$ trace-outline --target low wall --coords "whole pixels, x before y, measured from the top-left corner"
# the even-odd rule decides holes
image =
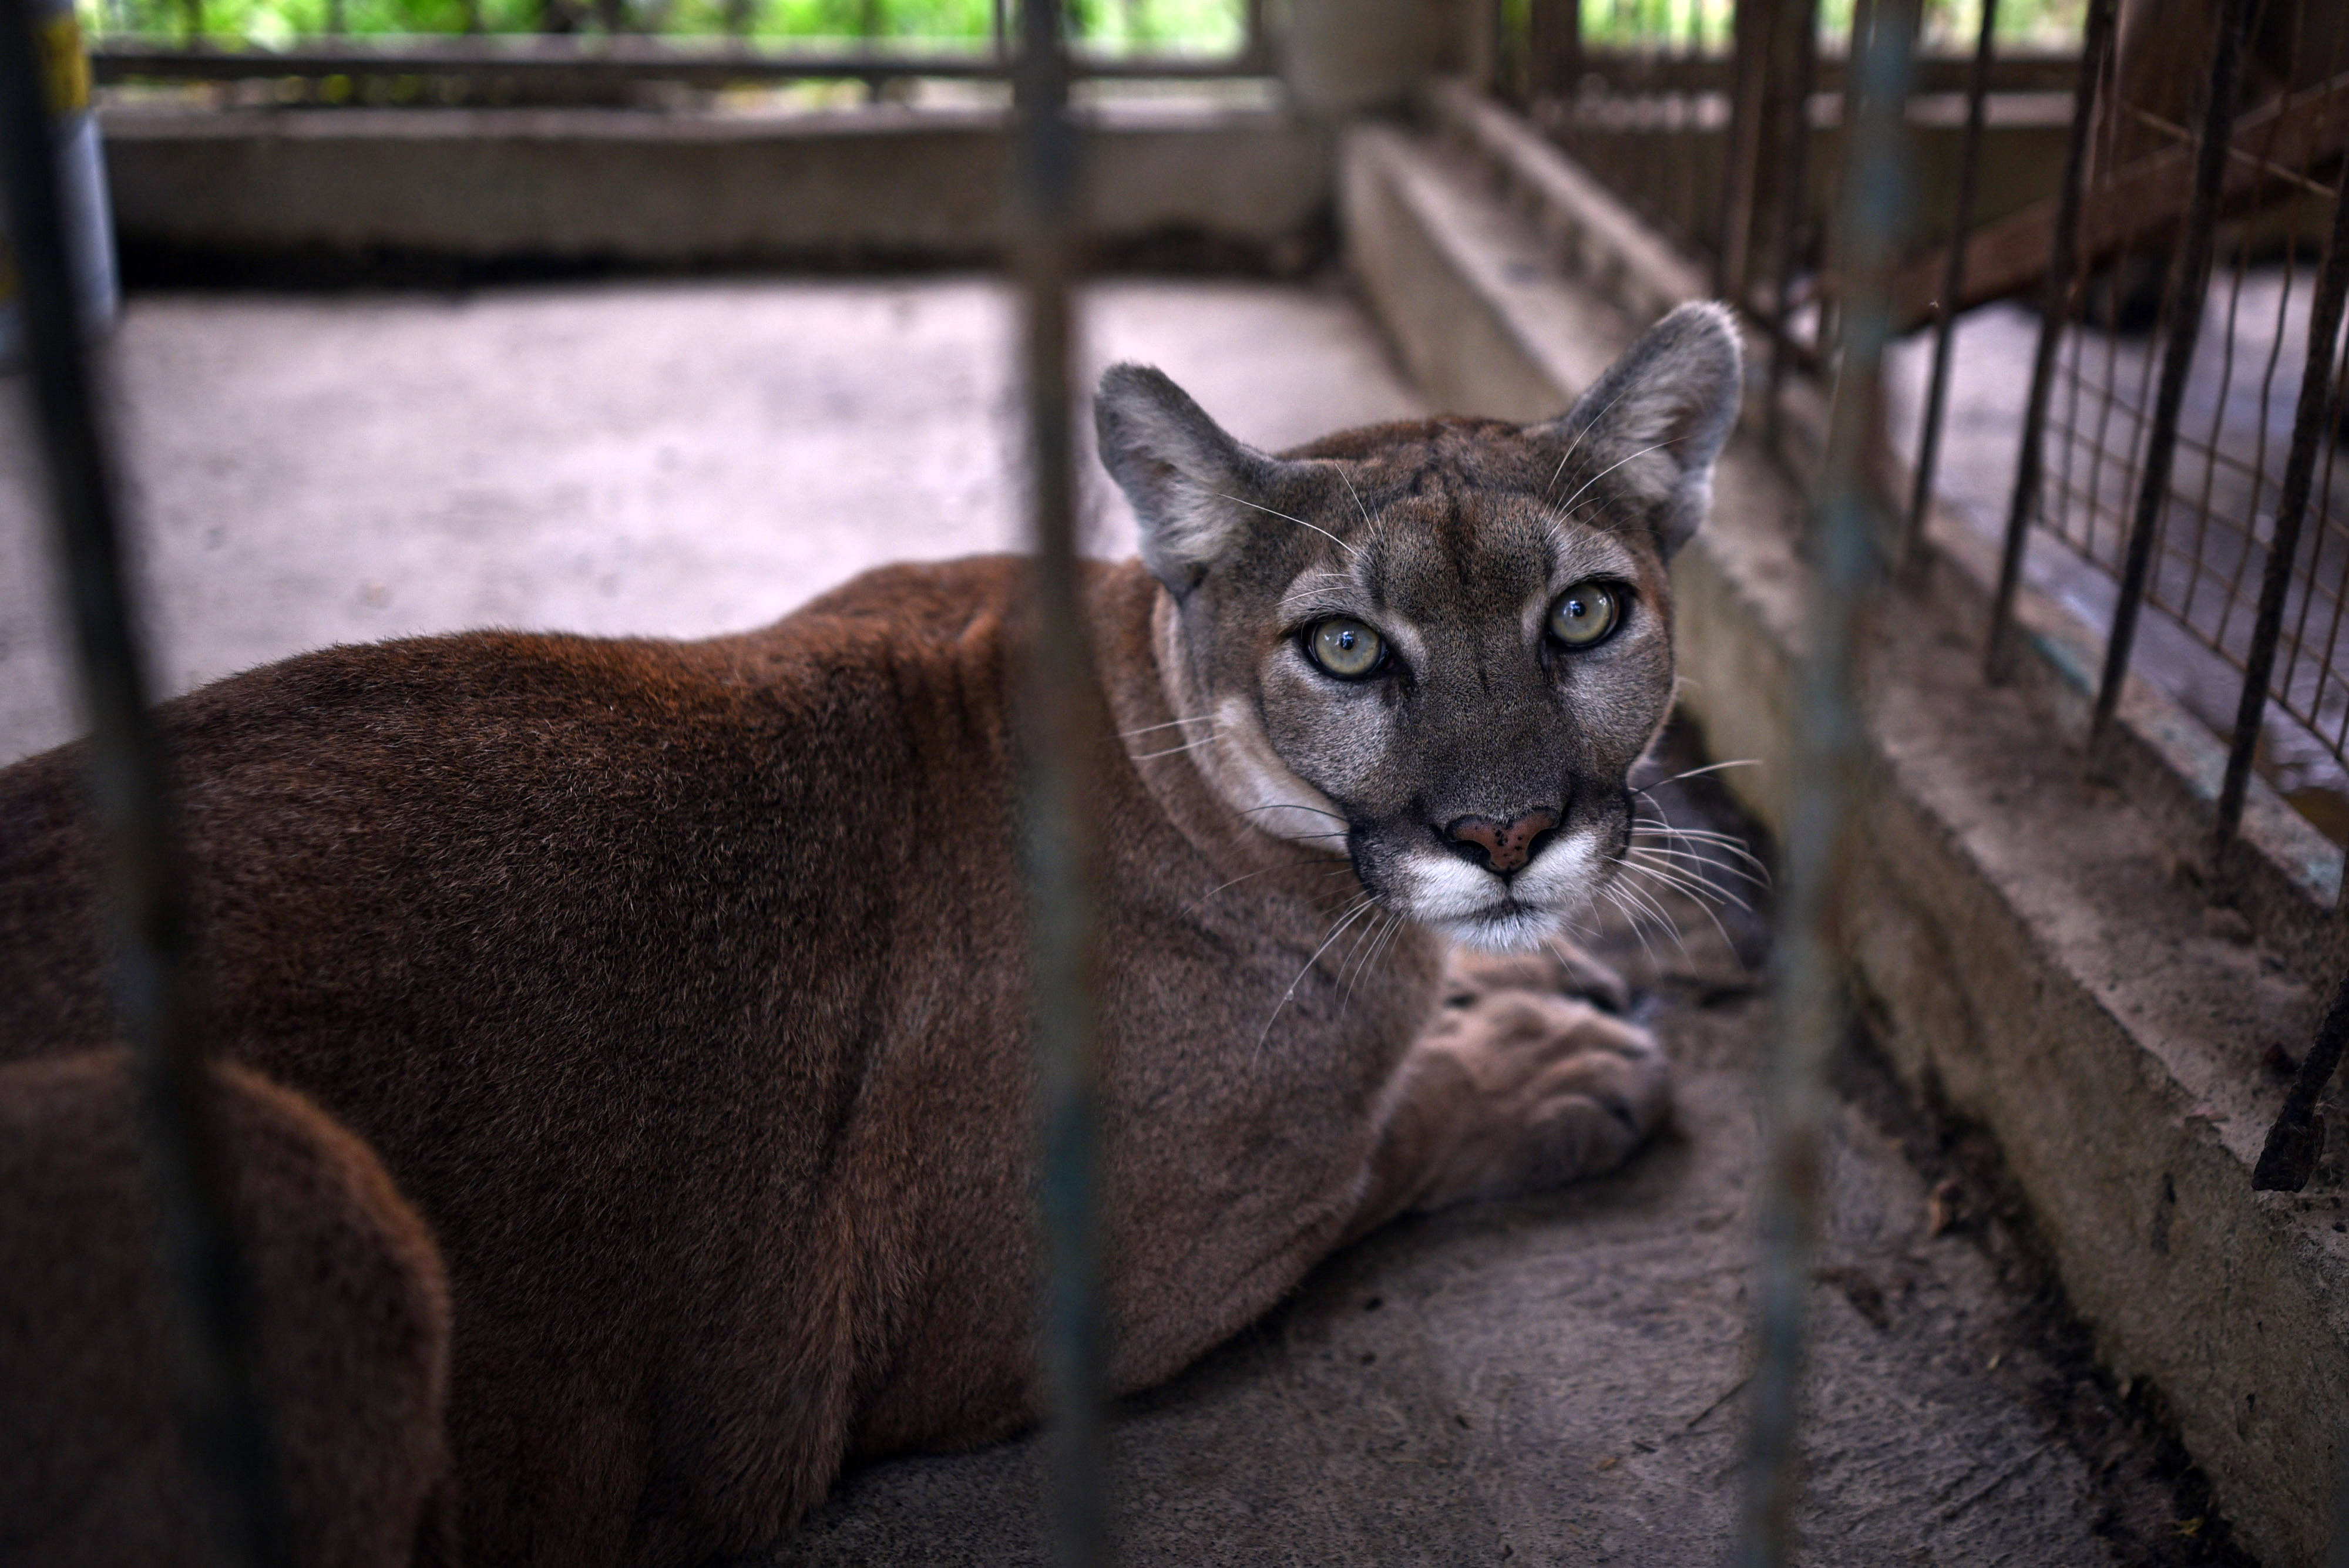
[[[467,109],[111,110],[102,117],[118,232],[131,276],[225,278],[305,270],[657,270],[727,266],[968,265],[1000,255],[1010,143],[1002,114],[877,108],[843,112],[771,117],[624,109]],[[1293,271],[1312,263],[1327,229],[1331,178],[1328,133],[1278,112],[1181,108],[1097,116],[1087,138],[1090,238],[1102,259]]]

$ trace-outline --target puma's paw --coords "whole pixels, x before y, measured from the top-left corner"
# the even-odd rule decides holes
[[[1632,997],[1630,986],[1613,967],[1561,936],[1528,953],[1486,954],[1463,948],[1453,951],[1444,977],[1444,1004],[1449,1009],[1467,1006],[1492,994],[1513,991],[1586,998],[1609,1012],[1620,1015],[1630,1010]]]
[[[1417,1207],[1539,1191],[1613,1169],[1629,1157],[1662,1122],[1670,1105],[1668,1065],[1653,1035],[1551,985],[1483,988],[1463,1004],[1447,1004],[1414,1048],[1423,1082],[1444,1084],[1450,1123]]]

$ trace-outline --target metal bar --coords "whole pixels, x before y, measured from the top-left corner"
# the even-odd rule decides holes
[[[2251,1179],[2254,1191],[2298,1191],[2303,1189],[2323,1150],[2323,1124],[2315,1118],[2316,1101],[2338,1066],[2344,1042],[2349,1042],[2349,975],[2345,975],[2335,991],[2310,1049],[2302,1060],[2283,1107],[2266,1139]]]
[[[1995,55],[1994,31],[1999,0],[1982,0],[1982,15],[1960,155],[1960,171],[1942,288],[1937,305],[1937,334],[1928,396],[1920,438],[1910,508],[1901,560],[1902,573],[1914,580],[1928,562],[1925,537],[1942,433],[1958,302],[1962,288],[1966,244],[1971,230],[1990,77]]]
[[[2256,746],[2261,725],[2320,445],[2332,438],[2329,405],[2334,347],[2349,288],[2349,172],[2344,172],[2342,192],[2335,196],[2334,222],[2311,306],[2306,360],[2264,575],[2213,832],[2213,869],[2239,830]]]
[[[1777,206],[1776,286],[1771,304],[1771,349],[1764,412],[1764,442],[1775,451],[1782,439],[1782,394],[1785,374],[1799,356],[1789,329],[1794,280],[1801,260],[1801,242],[1808,209],[1808,158],[1812,135],[1808,108],[1817,65],[1818,0],[1795,0],[1791,101],[1782,117],[1785,144],[1782,159],[1785,189]]]
[[[1854,678],[1860,616],[1878,564],[1868,462],[1879,423],[1887,286],[1907,228],[1909,175],[1902,126],[1918,0],[1879,0],[1856,76],[1864,86],[1841,194],[1839,242],[1847,269],[1844,345],[1824,471],[1808,525],[1815,596],[1808,618],[1816,639],[1798,673],[1777,935],[1776,1036],[1764,1082],[1765,1154],[1762,1171],[1756,1367],[1753,1375],[1740,1531],[1733,1560],[1744,1568],[1772,1568],[1792,1561],[1804,1346],[1829,1114],[1826,1066],[1846,1029],[1835,931],[1837,895],[1863,747]]]
[[[2224,181],[2250,0],[2222,0],[2186,232],[2171,271],[2167,341],[2116,609],[2090,730],[2092,754],[2107,731],[2126,677],[2147,583],[2156,530],[2167,503],[2179,413],[2202,319],[2220,195]]]
[[[1013,74],[1013,64],[980,49],[957,54],[915,54],[882,50],[823,54],[764,53],[725,42],[691,49],[649,36],[550,36],[512,39],[446,37],[372,47],[347,41],[284,50],[194,49],[119,42],[100,46],[90,57],[95,80],[109,84],[129,81],[201,81],[407,76],[537,83],[564,78],[587,87],[663,80],[714,88],[742,82],[827,79],[1002,79]],[[1066,62],[1069,75],[1081,79],[1218,79],[1261,75],[1268,67],[1247,57],[1133,57],[1113,59],[1076,54]]]
[[[1720,54],[1692,54],[1585,44],[1583,61],[1586,73],[1602,79],[1609,92],[1629,95],[1674,92],[1721,93],[1732,90],[1735,60]],[[2077,72],[2077,50],[2002,49],[1992,77],[1992,93],[2069,92]],[[1911,98],[1966,92],[1971,73],[1971,57],[1920,55],[1912,68]],[[1817,85],[1818,91],[1841,92],[1847,75],[1845,57],[1830,53],[1821,57]]]
[[[1103,1467],[1106,1326],[1102,1314],[1096,1205],[1099,1151],[1092,1016],[1089,767],[1104,728],[1082,616],[1076,546],[1071,380],[1073,258],[1078,239],[1078,136],[1071,115],[1061,0],[1022,0],[1021,49],[1015,86],[1018,125],[1014,224],[1021,302],[1036,622],[1021,729],[1025,784],[1022,835],[1033,932],[1032,995],[1038,1070],[1039,1180],[1043,1255],[1039,1348],[1047,1400],[1050,1468],[1047,1501],[1054,1562],[1065,1568],[1086,1568],[1109,1560]]]
[[[1718,242],[1713,276],[1714,294],[1745,303],[1750,269],[1749,255],[1762,188],[1761,164],[1768,129],[1766,116],[1776,35],[1791,0],[1745,0],[1733,12],[1735,67],[1717,218]]]
[[[88,750],[94,820],[103,852],[113,950],[110,978],[119,1031],[131,1051],[138,1085],[146,1181],[154,1207],[167,1318],[176,1335],[181,1413],[196,1479],[213,1491],[220,1560],[260,1568],[289,1563],[276,1454],[256,1383],[249,1282],[226,1212],[206,1101],[208,1084],[187,1017],[189,922],[173,850],[162,743],[150,721],[144,655],[128,593],[114,491],[84,347],[60,194],[57,146],[44,97],[36,18],[26,0],[0,0],[0,168],[34,410],[46,457],[63,604],[73,632],[81,696],[91,727]]]
[[[2042,488],[2046,417],[2058,350],[2070,313],[2085,175],[2098,85],[2114,41],[2116,0],[2089,0],[2054,229],[2048,259],[2040,329],[1986,644],[1985,679],[2002,684],[2009,673],[2011,622],[2027,539]]]

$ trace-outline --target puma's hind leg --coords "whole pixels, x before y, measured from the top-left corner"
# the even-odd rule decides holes
[[[1546,1190],[1619,1166],[1662,1122],[1670,1108],[1669,1067],[1652,1033],[1615,1015],[1628,1001],[1628,988],[1605,965],[1561,941],[1531,954],[1494,956],[1455,951],[1447,967],[1442,1005],[1398,1068],[1382,1100],[1380,1140],[1352,1233],[1359,1235],[1396,1214]]]

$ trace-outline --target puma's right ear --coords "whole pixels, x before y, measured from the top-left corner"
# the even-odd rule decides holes
[[[1242,529],[1247,497],[1262,490],[1273,461],[1229,436],[1168,377],[1154,367],[1120,363],[1104,373],[1094,404],[1099,449],[1102,461],[1131,501],[1140,524],[1140,555],[1151,573],[1178,596],[1188,593]]]

